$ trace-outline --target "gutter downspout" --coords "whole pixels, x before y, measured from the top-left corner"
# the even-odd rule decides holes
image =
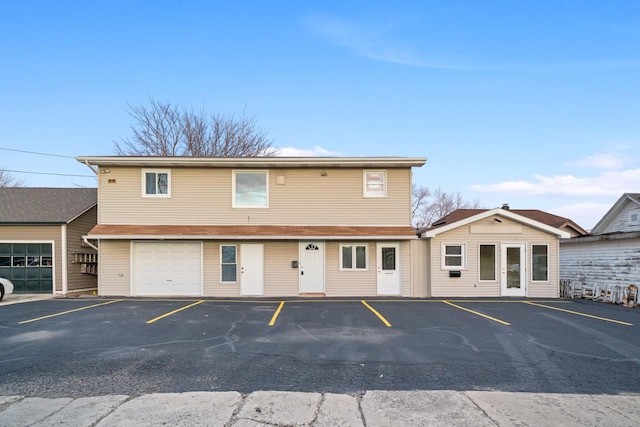
[[[86,159],[84,163],[84,164],[93,171],[95,175],[98,175],[98,171],[97,167],[92,166]]]
[[[88,236],[82,236],[82,239],[85,244],[93,249],[97,251],[99,251],[99,248],[90,242],[89,243]]]

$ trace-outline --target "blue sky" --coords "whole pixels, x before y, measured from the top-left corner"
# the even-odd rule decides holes
[[[640,2],[630,1],[166,1],[38,1],[0,2],[0,167],[10,170],[91,176],[91,171],[71,158],[36,155],[8,150],[21,150],[69,156],[114,154],[114,142],[130,135],[127,105],[147,104],[149,97],[188,108],[202,108],[227,115],[254,114],[259,126],[287,155],[384,156],[428,157],[427,165],[414,171],[414,183],[456,192],[489,208],[508,202],[512,208],[540,209],[572,218],[589,229],[624,192],[640,192]],[[93,178],[15,173],[30,186],[94,186]]]

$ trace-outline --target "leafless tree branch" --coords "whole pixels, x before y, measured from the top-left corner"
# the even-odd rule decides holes
[[[481,209],[481,204],[478,200],[470,201],[465,200],[460,192],[446,192],[439,187],[432,191],[428,187],[422,186],[418,186],[414,184],[412,188],[412,218],[414,227],[419,228],[424,228],[433,224],[433,222],[447,215],[457,209]]]
[[[118,155],[149,156],[231,157],[244,157],[273,156],[277,153],[266,133],[258,129],[255,118],[244,113],[238,117],[229,117],[217,114],[210,114],[203,110],[197,111],[180,109],[170,103],[162,103],[150,98],[148,106],[129,106],[128,112],[135,121],[131,126],[132,136],[115,143],[115,150]]]
[[[6,170],[1,168],[0,169],[0,187],[19,187],[24,186],[24,181],[16,177]]]

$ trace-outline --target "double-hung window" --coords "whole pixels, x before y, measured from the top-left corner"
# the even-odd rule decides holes
[[[533,244],[532,247],[532,281],[543,281],[545,282],[549,280],[548,275],[548,263],[549,259],[548,254],[548,245],[537,245]]]
[[[269,177],[267,171],[234,171],[232,185],[233,199],[232,206],[235,208],[268,208],[269,204],[269,196],[268,185]]]
[[[221,269],[221,282],[225,283],[233,283],[237,282],[237,246],[233,245],[220,245]]]
[[[340,270],[368,270],[368,248],[366,244],[340,244]]]
[[[383,170],[379,171],[366,171],[365,169],[363,177],[363,196],[369,198],[383,198],[387,196],[386,173],[387,172]]]
[[[466,244],[450,243],[443,243],[442,246],[442,269],[447,270],[455,270],[466,269]]]
[[[142,171],[142,177],[143,181],[142,186],[143,189],[142,194],[143,197],[170,197],[171,191],[171,175],[170,170],[154,170],[146,169]]]

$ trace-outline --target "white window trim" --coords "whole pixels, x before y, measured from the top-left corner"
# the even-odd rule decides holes
[[[238,249],[237,245],[233,244],[220,244],[219,248],[220,256],[219,254],[220,262],[220,283],[227,284],[234,284],[238,283]],[[223,264],[222,259],[223,250],[221,249],[224,247],[235,247],[235,261],[234,265],[236,266],[236,280],[232,281],[227,281],[223,280],[223,270],[222,265],[232,265],[230,264]]]
[[[496,283],[498,280],[498,251],[497,253],[498,245],[495,243],[478,243],[478,281],[485,283]],[[483,246],[494,246],[494,280],[481,280],[481,262],[480,247]]]
[[[549,244],[533,244],[533,242],[530,246],[531,262],[530,266],[531,270],[531,281],[537,283],[550,283],[550,248]],[[534,280],[534,253],[533,246],[545,246],[547,249],[546,253],[547,255],[546,257],[547,261],[546,265],[547,273],[547,280]]]
[[[441,270],[467,270],[467,243],[446,242],[442,242],[441,247]],[[463,248],[461,249],[462,265],[460,266],[449,266],[445,265],[446,251],[446,246],[460,246]]]
[[[270,185],[269,170],[246,170],[232,170],[232,208],[243,209],[264,209],[269,208],[270,200],[270,193],[269,189]],[[236,203],[236,176],[238,173],[261,174],[265,174],[266,178],[266,206],[238,206]]]
[[[339,271],[369,271],[369,255],[370,255],[368,243],[362,243],[356,242],[354,243],[340,243],[339,246],[338,256],[339,258]],[[365,247],[365,268],[356,268],[356,253],[355,249],[357,246],[361,246]],[[352,247],[352,268],[344,268],[342,256],[343,252],[343,248],[348,246]]]
[[[387,189],[388,185],[387,180],[387,170],[363,170],[363,198],[387,198]],[[383,185],[384,195],[374,195],[368,194],[367,189],[367,173],[383,173]]]
[[[141,180],[142,181],[141,190],[142,197],[147,198],[171,198],[171,169],[142,169]],[[146,194],[146,173],[154,173],[156,174],[161,173],[167,173],[167,194]]]

